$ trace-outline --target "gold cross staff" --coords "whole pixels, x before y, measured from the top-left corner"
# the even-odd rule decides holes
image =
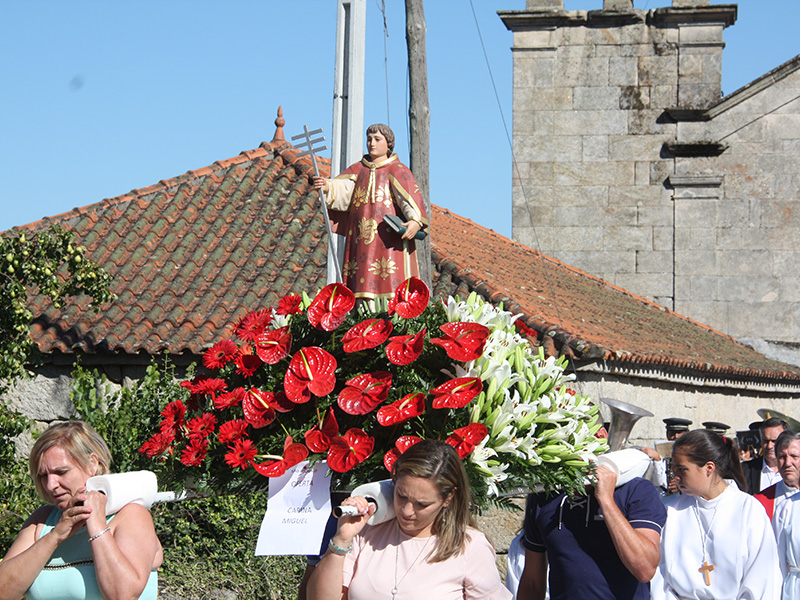
[[[710,586],[710,573],[715,568],[713,564],[709,565],[705,560],[703,566],[697,570],[703,574],[704,580],[706,586]]]

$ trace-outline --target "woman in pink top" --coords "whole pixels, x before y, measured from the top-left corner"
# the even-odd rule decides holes
[[[342,504],[358,507],[360,516],[340,517],[337,531],[331,540],[328,550],[310,577],[307,596],[312,600],[405,600],[422,598],[440,600],[482,599],[509,600],[512,596],[502,583],[495,565],[495,553],[485,536],[475,528],[469,511],[470,489],[462,461],[452,447],[442,442],[425,440],[409,448],[397,459],[393,470],[395,519],[373,526],[365,526],[375,507],[361,497],[348,497]]]

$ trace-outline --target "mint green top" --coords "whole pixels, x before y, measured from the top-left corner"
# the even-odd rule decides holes
[[[97,581],[93,561],[93,556],[85,526],[57,547],[48,563],[40,573],[26,592],[25,600],[102,600]],[[152,570],[147,585],[138,600],[157,600],[157,570]],[[41,532],[42,537],[54,528],[61,516],[61,511],[54,508],[48,517]]]

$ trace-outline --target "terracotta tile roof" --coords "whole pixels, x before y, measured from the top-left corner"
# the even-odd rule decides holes
[[[32,334],[43,353],[154,354],[164,352],[197,355],[228,332],[228,328],[251,310],[273,305],[285,294],[316,290],[325,284],[327,242],[319,202],[307,179],[312,170],[309,158],[295,159],[296,150],[283,139],[280,127],[275,139],[241,155],[126,194],[27,225],[25,229],[36,230],[57,222],[74,230],[91,257],[112,274],[118,300],[97,313],[86,310],[86,302],[80,299],[60,312],[40,300]],[[597,359],[611,359],[634,365],[652,365],[657,369],[683,369],[719,377],[800,381],[800,370],[769,359],[733,339],[514,242],[449,211],[433,207],[432,254],[436,271],[433,287],[438,295],[475,292],[524,316],[525,323],[537,330],[548,353],[567,353],[583,363]],[[322,161],[321,170],[329,171],[329,162]]]

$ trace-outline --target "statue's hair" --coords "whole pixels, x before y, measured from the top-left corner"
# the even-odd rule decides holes
[[[392,155],[395,144],[395,136],[391,128],[385,124],[377,123],[369,126],[366,131],[367,136],[371,133],[380,133],[386,139],[388,150],[387,157]]]

